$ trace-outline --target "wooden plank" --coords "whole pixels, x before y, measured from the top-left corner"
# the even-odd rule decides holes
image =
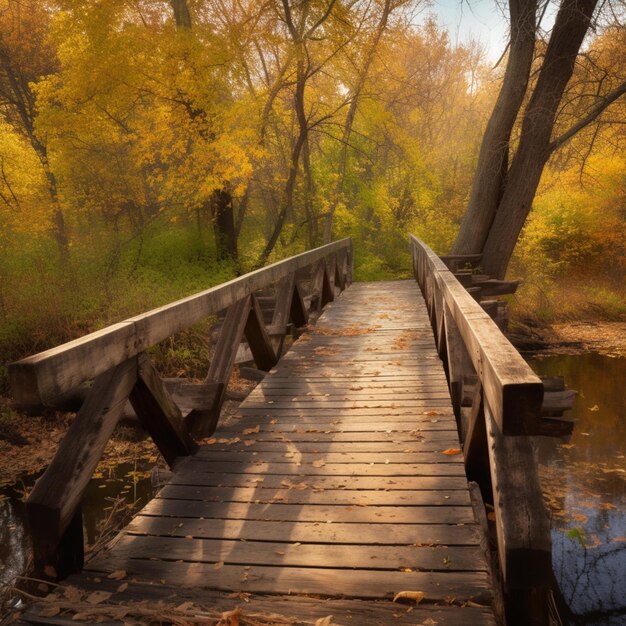
[[[485,405],[489,458],[493,488],[499,558],[502,575],[508,589],[529,588],[528,572],[533,572],[532,587],[549,587],[552,575],[550,521],[544,504],[539,482],[537,466],[530,438],[522,437],[506,437],[501,434],[489,408]]]
[[[386,464],[382,462],[367,464],[352,464],[328,463],[320,467],[313,465],[302,464],[297,466],[297,476],[349,476],[353,475],[386,476],[465,476],[464,466],[460,462],[452,463],[426,463]],[[193,467],[193,471],[199,476],[203,474],[211,474],[218,471],[235,474],[261,474],[266,476],[274,474],[284,476],[283,463],[275,464],[261,460],[253,461],[246,464],[241,462],[213,461],[197,460],[190,457],[187,463],[187,469]]]
[[[431,602],[444,601],[446,597],[453,596],[458,601],[490,602],[491,595],[486,574],[481,572],[402,572],[367,570],[349,570],[324,568],[283,568],[256,566],[255,567],[226,565],[216,570],[213,564],[195,563],[165,562],[145,560],[119,560],[118,565],[124,565],[129,575],[153,579],[190,587],[209,587],[217,589],[269,594],[288,591],[294,594],[317,594],[339,597],[347,596],[365,598],[391,599],[399,590],[412,589],[422,589]],[[94,563],[93,573],[98,572]]]
[[[65,573],[62,561],[67,559],[57,552],[63,536],[75,516],[84,492],[114,429],[137,379],[137,358],[133,357],[99,376],[95,381],[91,391],[60,444],[52,461],[44,473],[37,481],[27,501],[26,510],[33,543],[35,566],[38,573],[42,573],[47,566],[51,566],[58,574]],[[82,546],[70,548],[82,551]]]
[[[468,545],[478,545],[478,531],[474,525],[439,524],[386,524],[383,533],[377,525],[353,523],[327,523],[305,522],[300,523],[261,521],[222,520],[219,524],[215,523],[207,524],[201,520],[179,517],[170,517],[166,518],[138,515],[126,528],[126,533],[144,535],[158,535],[172,537],[192,537],[201,538],[300,543],[327,543],[336,544],[411,545],[415,544],[457,546]]]
[[[247,595],[243,604],[240,597],[233,598],[231,594],[205,588],[187,588],[173,585],[157,584],[128,580],[122,591],[118,591],[119,581],[109,580],[100,576],[86,575],[81,577],[71,577],[65,584],[85,590],[86,594],[99,590],[111,593],[110,603],[125,605],[129,602],[165,602],[177,607],[184,602],[193,602],[200,612],[203,607],[218,614],[240,608],[242,618],[258,615],[281,615],[290,626],[310,626],[312,622],[332,616],[335,622],[367,626],[379,626],[389,624],[397,626],[414,626],[419,623],[442,626],[495,626],[493,615],[488,608],[441,604],[401,605],[392,602],[355,599],[311,598],[295,595]],[[68,617],[58,616],[50,618],[36,616],[38,611],[47,607],[46,602],[29,608],[23,617],[35,623],[58,624],[65,626],[75,626],[71,613]]]
[[[435,571],[487,571],[478,546],[431,547],[399,546],[368,546],[364,549],[354,545],[308,544],[295,545],[291,543],[201,539],[190,539],[154,536],[123,535],[115,546],[115,559],[162,559],[192,561],[202,563],[220,563],[256,566],[267,565],[278,567],[354,568],[398,571],[402,568]]]
[[[257,489],[249,487],[225,487],[195,486],[168,484],[160,490],[155,498],[159,499],[188,500],[216,502],[233,502],[270,504],[275,502],[297,504],[332,504],[346,506],[441,506],[465,506],[471,504],[467,491],[459,490],[388,490],[353,490],[347,489],[329,490],[289,488],[275,489]]]
[[[233,304],[228,308],[222,328],[216,344],[205,383],[219,385],[212,407],[208,411],[194,410],[186,418],[189,430],[202,435],[210,435],[217,426],[226,387],[235,363],[236,352],[244,333],[249,317],[252,296],[248,295],[241,300]]]
[[[267,332],[259,306],[254,295],[251,295],[251,306],[245,326],[244,332],[257,367],[262,370],[269,371],[277,362],[277,357],[273,347],[272,342]]]
[[[193,453],[196,447],[188,432],[180,411],[173,401],[147,355],[141,353],[138,357],[138,378],[130,395],[130,401],[142,425],[150,435],[167,463],[172,466],[176,459]]]
[[[285,337],[287,330],[292,302],[294,295],[295,274],[291,273],[280,280],[276,288],[276,305],[272,315],[271,326],[281,331],[280,337],[273,337],[273,345],[276,356],[282,356]]]
[[[339,399],[322,396],[316,397],[296,396],[295,400],[279,396],[276,400],[259,399],[257,402],[254,398],[244,407],[246,412],[269,409],[274,410],[285,409],[289,410],[310,409],[361,409],[374,408],[378,409],[415,408],[433,405],[450,407],[449,393],[436,392],[434,393],[424,393],[423,397],[407,399],[393,398],[384,399],[380,398],[367,399],[355,398]]]
[[[346,254],[345,250],[341,250],[336,253],[335,274],[335,284],[341,292],[346,288]]]
[[[306,504],[307,506],[291,503],[273,502],[271,506],[259,503],[221,503],[171,500],[162,498],[151,501],[142,511],[142,515],[157,517],[193,517],[207,519],[336,523],[401,524],[447,524],[472,523],[474,520],[471,506],[460,507],[450,506],[359,506]]]
[[[443,450],[458,444],[458,438],[455,433],[449,433],[447,437],[441,438],[416,439],[412,442],[402,441],[382,441],[350,442],[349,447],[343,442],[337,442],[330,440],[315,442],[316,441],[295,442],[287,440],[258,440],[249,435],[245,436],[245,440],[232,444],[220,443],[214,437],[214,443],[203,446],[196,455],[200,458],[212,455],[217,452],[227,452],[233,454],[245,453],[252,455],[261,452],[265,453],[318,454],[370,455],[374,453],[385,454],[386,459],[386,453],[411,455]],[[368,460],[363,455],[363,460]]]
[[[467,479],[463,476],[398,476],[394,477],[346,475],[338,476],[302,476],[298,475],[286,476],[273,474],[263,475],[244,473],[227,474],[229,473],[196,474],[189,472],[177,471],[170,479],[170,484],[194,486],[253,487],[260,489],[270,489],[274,490],[288,488],[296,489],[327,490],[359,489],[376,490],[467,490]]]
[[[514,294],[516,291],[521,281],[517,280],[511,281],[499,280],[491,278],[472,276],[471,285],[480,288],[479,295],[481,297],[489,297]]]
[[[222,284],[108,327],[57,347],[32,356],[10,365],[9,370],[13,398],[18,404],[31,405],[42,404],[75,387],[197,322],[232,305],[258,290],[274,283],[285,276],[349,245],[349,240],[344,239],[273,264]]]
[[[308,310],[305,304],[302,291],[299,282],[295,279],[293,290],[293,295],[291,300],[290,317],[296,327],[304,327],[308,322]]]
[[[353,445],[367,442],[384,444],[392,442],[403,443],[409,446],[416,442],[438,442],[439,447],[446,448],[445,443],[450,441],[451,436],[458,444],[458,437],[456,429],[452,427],[436,430],[418,430],[410,424],[406,429],[398,428],[389,428],[383,431],[350,431],[344,432],[335,430],[304,428],[289,431],[279,430],[260,431],[252,436],[241,437],[239,431],[222,429],[215,435],[216,443],[223,439],[228,443],[224,445],[238,445],[242,442],[254,440],[254,444],[250,444],[253,452],[255,444],[267,442],[278,442],[298,445],[302,442],[311,443],[335,443],[339,445],[347,442]],[[236,441],[239,437],[240,441]]]
[[[364,424],[375,421],[378,416],[381,421],[415,422],[415,424],[431,423],[433,424],[442,423],[448,420],[454,425],[454,414],[447,400],[434,398],[421,402],[415,401],[407,407],[399,402],[396,406],[391,402],[387,403],[374,401],[366,402],[325,403],[321,402],[304,403],[296,407],[297,403],[282,403],[269,401],[262,405],[249,407],[245,406],[239,408],[238,415],[245,419],[242,424],[261,419],[265,421],[270,421],[275,418],[283,423],[297,421],[302,418],[302,423],[310,423],[318,418],[320,423],[337,423],[357,425],[359,420]],[[232,428],[233,421],[227,428]],[[339,405],[328,408],[328,405]]]
[[[349,390],[351,386],[366,386],[373,389],[384,388],[417,388],[425,386],[441,386],[446,384],[445,376],[442,371],[427,370],[418,375],[414,373],[405,374],[399,373],[395,375],[362,376],[358,374],[353,376],[346,375],[342,376],[338,375],[332,380],[322,376],[316,376],[314,372],[305,373],[301,376],[289,376],[287,371],[279,371],[275,369],[266,379],[262,389],[268,389],[274,387],[283,388],[300,387],[319,388],[322,384],[331,390],[336,388]]]
[[[259,382],[263,380],[267,374],[267,372],[257,368],[247,367],[239,367],[239,373],[242,378],[253,381]]]
[[[444,311],[447,355],[449,386],[452,403],[457,419],[460,420],[460,413],[462,389],[464,377],[475,371],[469,355],[455,322],[448,305],[444,302]]]
[[[493,497],[493,490],[487,445],[486,423],[480,382],[476,387],[471,407],[468,411],[468,416],[464,423],[464,433],[463,448],[468,479],[477,483],[480,487],[483,494],[483,498],[492,503]]]
[[[247,397],[251,400],[258,401],[299,397],[306,399],[324,399],[345,400],[358,399],[373,400],[377,398],[386,399],[390,397],[397,397],[401,399],[419,399],[421,394],[438,394],[447,393],[447,387],[443,381],[434,381],[429,384],[423,381],[418,385],[389,386],[384,384],[361,386],[363,385],[342,385],[337,387],[324,384],[312,385],[293,382],[289,384],[267,385],[255,388]]]
[[[321,307],[323,307],[330,302],[333,302],[335,297],[334,290],[334,281],[331,281],[331,275],[330,264],[333,262],[328,260],[333,257],[331,257],[327,257],[320,262],[322,266],[321,299]],[[334,280],[334,270],[332,273],[332,277]]]
[[[459,455],[450,455],[442,454],[442,450],[419,452],[397,452],[391,451],[375,454],[371,452],[306,452],[297,449],[276,452],[264,450],[262,455],[257,455],[265,462],[274,464],[279,463],[291,464],[296,463],[305,465],[322,460],[326,463],[352,464],[357,463],[361,464],[366,463],[391,465],[411,463],[456,463],[463,462]],[[195,460],[242,462],[250,462],[250,458],[254,453],[247,446],[243,448],[217,450],[204,448],[194,456]]]

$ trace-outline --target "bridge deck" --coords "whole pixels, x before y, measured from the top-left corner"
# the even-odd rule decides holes
[[[445,374],[436,353],[424,301],[414,281],[354,284],[326,309],[312,330],[300,338],[240,407],[239,416],[203,445],[195,455],[180,462],[170,481],[101,554],[89,562],[81,575],[70,578],[69,584],[89,590],[104,589],[114,593],[111,601],[168,599],[176,604],[186,599],[225,610],[241,603],[231,592],[240,592],[247,610],[279,613],[312,620],[332,614],[338,624],[417,624],[493,624],[489,605],[492,593],[472,509]],[[424,601],[411,612],[390,600],[400,591],[423,591]],[[119,575],[107,576],[122,571],[128,584],[120,586]]]

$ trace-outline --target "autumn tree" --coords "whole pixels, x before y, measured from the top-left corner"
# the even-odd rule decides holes
[[[611,90],[601,89],[597,94],[594,106],[569,128],[555,136],[555,123],[569,82],[573,74],[580,49],[596,14],[597,0],[562,0],[548,43],[538,62],[537,78],[532,82],[531,93],[527,94],[536,49],[538,13],[542,6],[537,0],[509,0],[511,35],[507,66],[501,89],[483,139],[469,202],[453,251],[457,253],[482,253],[484,272],[503,279],[522,227],[531,209],[532,202],[548,159],[561,145],[594,120],[612,103],[626,92],[626,82],[624,74]],[[519,138],[512,142],[513,127],[521,114]],[[520,114],[525,99],[527,103]]]
[[[36,130],[36,98],[31,86],[41,78],[54,73],[58,68],[56,52],[45,39],[50,23],[50,11],[46,3],[26,0],[7,0],[0,4],[0,110],[5,120],[26,139],[34,152],[45,175],[50,202],[52,206],[52,229],[62,258],[67,260],[69,252],[67,232],[64,213],[60,203],[57,179],[50,162],[46,136]]]

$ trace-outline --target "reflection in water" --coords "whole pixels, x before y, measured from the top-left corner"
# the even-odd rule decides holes
[[[115,507],[118,512],[129,506],[144,506],[149,500],[152,493],[149,468],[153,464],[143,461],[142,464],[123,463],[108,469],[105,475],[99,475],[91,480],[83,499],[83,520],[86,545],[93,545],[101,531],[104,523],[109,519],[112,510],[117,501],[122,497],[125,507]],[[9,493],[8,497],[0,496],[0,589],[14,581],[15,576],[25,574],[30,554],[30,545],[25,525],[25,506],[16,493]],[[34,483],[35,476],[24,486],[29,489]]]
[[[611,625],[626,624],[626,462],[624,454],[626,447],[626,395],[623,390],[626,379],[626,359],[609,357],[596,354],[585,354],[574,356],[552,356],[534,360],[530,365],[542,376],[564,375],[567,387],[578,390],[579,395],[569,416],[575,419],[574,433],[568,442],[545,438],[540,439],[539,453],[543,488],[552,513],[553,569],[564,599],[572,611],[571,622],[575,624]]]
[[[16,576],[23,574],[26,568],[30,549],[24,526],[24,505],[18,500],[13,500],[9,498],[3,498],[0,502],[0,589],[14,580]]]

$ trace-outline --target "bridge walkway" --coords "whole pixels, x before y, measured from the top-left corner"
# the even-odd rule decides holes
[[[324,310],[316,325],[299,338],[240,407],[238,415],[203,444],[195,454],[180,461],[167,485],[119,534],[108,547],[63,584],[85,594],[104,592],[110,603],[147,602],[150,607],[177,607],[198,612],[200,607],[226,611],[241,605],[242,614],[279,614],[301,620],[275,623],[312,623],[332,614],[336,624],[408,624],[471,625],[494,624],[490,580],[470,499],[457,430],[442,364],[438,357],[424,300],[415,281],[354,283]],[[391,602],[399,592],[418,592],[419,606]],[[60,618],[48,617],[45,623],[64,623]]]

